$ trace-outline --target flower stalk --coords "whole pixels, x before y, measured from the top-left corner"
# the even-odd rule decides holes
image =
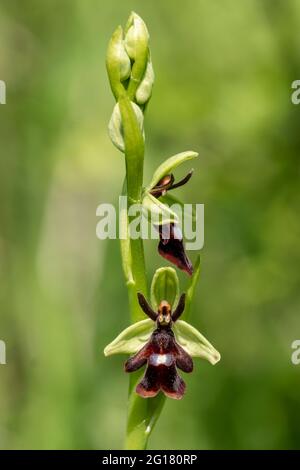
[[[104,350],[105,355],[120,353],[127,354],[135,354],[125,362],[125,371],[130,373],[127,426],[125,444],[125,449],[145,449],[150,435],[163,407],[166,396],[181,400],[185,391],[185,383],[177,373],[178,368],[188,373],[192,370],[192,356],[207,359],[213,364],[219,361],[219,354],[200,332],[184,321],[190,309],[200,271],[200,258],[193,267],[186,255],[176,213],[169,208],[165,201],[170,197],[167,193],[188,182],[192,175],[193,169],[182,179],[176,183],[172,171],[181,164],[198,156],[197,152],[189,151],[180,153],[168,159],[157,168],[148,186],[143,187],[143,174],[145,149],[144,136],[144,113],[152,94],[154,75],[149,46],[149,34],[143,21],[134,11],[130,16],[124,31],[120,25],[114,32],[108,46],[106,62],[110,85],[116,102],[109,125],[109,134],[114,145],[124,154],[126,174],[121,195],[127,196],[127,207],[121,209],[120,241],[122,265],[128,291],[131,325],[122,332]],[[187,291],[179,296],[179,282],[175,269],[170,267],[158,269],[153,278],[151,288],[151,302],[149,302],[143,241],[142,237],[134,238],[130,236],[130,209],[133,204],[140,204],[144,214],[153,223],[160,235],[159,253],[168,260],[191,276]],[[147,363],[146,371],[143,378],[138,369]],[[164,346],[167,340],[169,347]],[[166,235],[169,229],[171,235]],[[153,373],[156,378],[153,383]]]
[[[130,17],[125,31],[126,35],[124,40],[122,27],[118,27],[111,39],[109,44],[106,61],[108,74],[112,91],[117,101],[121,117],[120,129],[123,140],[125,157],[126,177],[122,193],[128,197],[128,211],[133,203],[141,203],[143,185],[144,141],[143,133],[134,108],[136,104],[134,102],[135,94],[142,82],[144,73],[147,68],[149,53],[148,44],[149,36],[144,22],[133,12]],[[147,284],[143,242],[141,238],[131,239],[128,230],[130,218],[125,212],[121,217],[122,225],[121,230],[124,236],[121,242],[121,249],[122,263],[128,291],[131,322],[134,323],[144,318],[143,314],[138,303],[137,293],[142,292],[147,296]],[[160,397],[156,400],[157,404],[149,402],[136,395],[134,390],[137,381],[136,374],[130,377],[129,391],[128,416],[125,449],[146,449],[148,438],[158,416],[162,401]],[[144,89],[143,104],[147,102]],[[130,73],[128,75],[128,60],[131,67]],[[114,131],[113,126],[110,132],[111,138]],[[151,91],[148,84],[149,99]],[[126,88],[125,81],[129,81]]]

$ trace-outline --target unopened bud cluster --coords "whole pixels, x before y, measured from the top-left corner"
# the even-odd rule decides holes
[[[124,31],[120,25],[113,34],[108,47],[106,63],[111,87],[117,102],[121,96],[127,95],[130,100],[142,133],[144,136],[143,127],[143,113],[145,106],[151,97],[154,80],[154,74],[149,47],[149,34],[146,26],[144,22],[134,11],[130,16]],[[124,152],[125,148],[121,115],[118,102],[114,108],[109,125],[109,134],[113,143],[120,151]]]

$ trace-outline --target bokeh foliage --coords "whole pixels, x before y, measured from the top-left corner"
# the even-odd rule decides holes
[[[0,366],[0,448],[120,448],[124,434],[128,378],[122,371],[122,357],[103,358],[102,349],[128,322],[127,298],[121,271],[118,241],[100,242],[95,235],[97,205],[101,202],[117,202],[124,173],[124,160],[108,139],[107,126],[113,104],[104,66],[106,45],[116,25],[124,22],[133,8],[146,20],[150,32],[156,83],[146,118],[146,179],[163,158],[191,147],[201,153],[192,182],[184,188],[186,201],[205,203],[205,247],[202,254],[202,272],[191,320],[212,342],[222,354],[222,360],[216,367],[197,361],[194,374],[187,377],[188,394],[180,403],[169,400],[150,442],[150,448],[298,448],[300,443],[299,408],[300,367],[290,364],[291,342],[300,337],[299,313],[300,305],[299,133],[300,108],[291,104],[291,82],[300,78],[299,37],[300,5],[298,0],[189,0],[141,1],[56,0],[0,0],[0,78],[7,82],[7,105],[0,107],[0,300],[1,304],[0,339],[7,341],[7,366]],[[150,278],[163,259],[154,254],[155,242],[145,245]],[[187,277],[180,275],[183,288]]]

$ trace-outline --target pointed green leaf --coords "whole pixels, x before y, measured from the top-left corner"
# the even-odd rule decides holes
[[[115,354],[134,354],[144,346],[149,339],[150,336],[153,329],[154,324],[152,320],[147,319],[135,323],[124,330],[104,349],[104,355],[107,356]]]
[[[213,365],[217,363],[221,358],[220,354],[209,342],[199,331],[188,323],[179,319],[175,324],[173,328],[177,341],[190,356],[195,357],[199,357],[207,360]]]
[[[175,155],[169,158],[165,161],[158,167],[154,173],[151,181],[149,185],[145,191],[150,191],[164,176],[170,173],[177,167],[181,164],[198,156],[198,153],[191,151],[187,151]]]
[[[142,205],[145,216],[152,224],[159,225],[167,224],[172,223],[178,223],[178,218],[175,212],[173,211],[167,206],[161,202],[149,193],[145,193],[142,201]]]
[[[162,300],[166,300],[171,306],[171,308],[178,304],[179,296],[179,282],[177,274],[174,268],[170,267],[164,267],[157,269],[153,277],[151,288],[151,304],[156,311],[159,305]]]

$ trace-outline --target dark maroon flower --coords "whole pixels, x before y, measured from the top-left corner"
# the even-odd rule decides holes
[[[143,295],[139,293],[138,297],[140,305],[143,310],[152,320],[156,322],[157,327],[152,334],[149,340],[143,348],[133,356],[128,359],[125,364],[125,372],[134,372],[147,363],[146,371],[143,378],[136,388],[136,392],[141,396],[145,398],[154,397],[161,391],[167,396],[174,399],[181,399],[185,393],[186,385],[182,378],[178,375],[177,368],[188,373],[193,371],[193,361],[189,354],[177,343],[172,329],[172,325],[180,316],[183,313],[185,305],[185,294],[181,295],[177,308],[172,313],[171,308],[168,302],[163,299],[158,308],[158,312],[154,312]]]
[[[193,267],[191,262],[188,257],[185,251],[183,242],[183,238],[181,230],[177,224],[172,223],[170,224],[162,225],[158,226],[158,229],[160,237],[160,241],[158,246],[158,250],[159,254],[189,275],[192,275],[193,271]]]
[[[161,225],[156,227],[159,232],[160,238],[158,249],[159,254],[189,275],[192,275],[193,271],[193,267],[191,262],[185,252],[182,233],[178,225],[174,223]],[[165,175],[150,191],[151,195],[158,199],[160,197],[165,195],[168,191],[179,187],[187,183],[193,174],[193,168],[183,179],[176,183],[174,183],[175,179],[173,174]]]

